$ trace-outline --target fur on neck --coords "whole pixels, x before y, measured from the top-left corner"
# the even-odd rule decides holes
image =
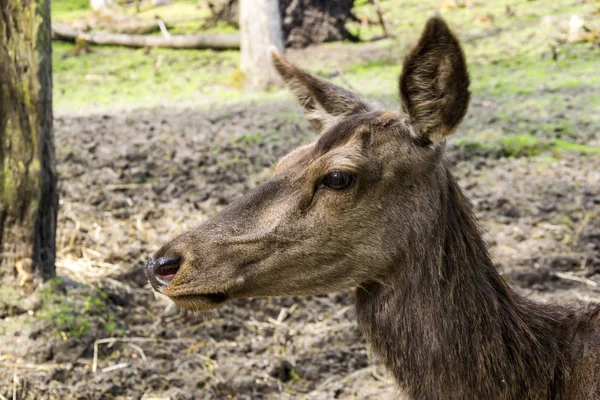
[[[357,313],[359,325],[403,391],[414,399],[545,399],[562,398],[565,381],[570,374],[571,354],[569,350],[580,324],[575,321],[576,312],[565,307],[536,303],[518,295],[506,284],[493,265],[470,205],[447,168],[440,168],[437,178],[441,184],[439,222],[432,237],[414,238],[425,241],[429,246],[416,246],[411,254],[406,251],[386,283],[365,283],[357,291]]]

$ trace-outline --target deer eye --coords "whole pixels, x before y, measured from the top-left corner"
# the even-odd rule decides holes
[[[345,190],[350,188],[354,185],[355,181],[355,177],[352,173],[336,170],[334,170],[323,177],[321,183],[324,186],[331,189],[340,191]]]

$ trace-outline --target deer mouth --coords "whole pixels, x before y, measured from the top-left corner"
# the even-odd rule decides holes
[[[168,295],[179,307],[192,310],[207,310],[217,308],[224,304],[230,297],[227,293],[203,293],[205,294],[189,293],[191,294]]]

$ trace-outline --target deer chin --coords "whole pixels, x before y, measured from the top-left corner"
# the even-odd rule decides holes
[[[185,309],[197,311],[207,311],[221,307],[231,297],[226,293],[186,293],[182,294],[171,295],[167,294],[169,298],[175,302],[178,307]]]

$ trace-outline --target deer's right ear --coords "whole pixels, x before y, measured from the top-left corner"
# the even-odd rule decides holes
[[[419,41],[406,58],[402,74],[400,78],[400,93],[403,112],[407,114],[416,135],[423,141],[427,143],[438,143],[454,131],[466,113],[470,97],[469,88],[469,79],[465,59],[459,43],[444,20],[437,16],[429,19]]]
[[[333,84],[321,78],[311,74],[293,65],[283,58],[276,50],[272,48],[271,53],[274,65],[288,87],[296,97],[304,110],[305,114],[317,132],[322,133],[345,117],[353,114],[366,112],[370,110],[370,106],[357,95]]]

